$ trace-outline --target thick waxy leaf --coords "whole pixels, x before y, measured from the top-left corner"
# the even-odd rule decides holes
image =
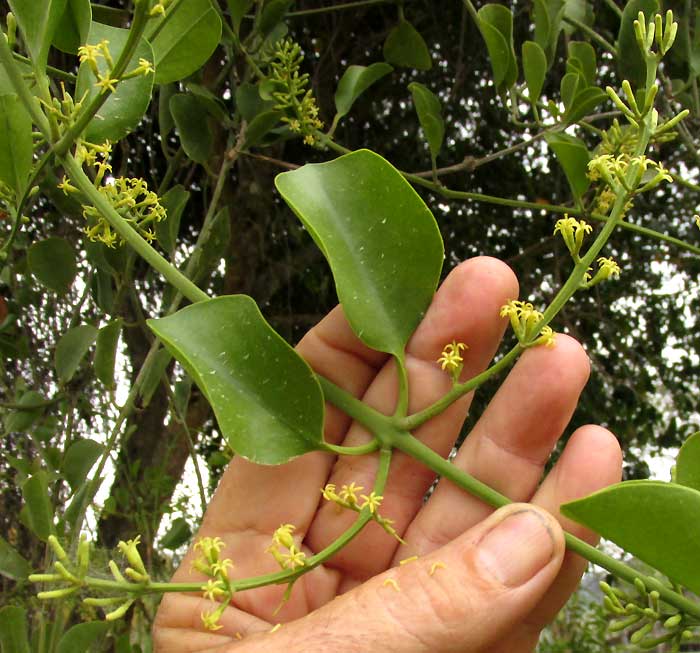
[[[20,581],[25,580],[31,571],[31,568],[27,560],[22,556],[0,535],[0,574],[15,581]]]
[[[80,439],[70,445],[66,452],[62,467],[62,472],[71,488],[74,492],[80,488],[81,484],[85,481],[90,470],[102,453],[104,449],[103,445],[93,440],[87,439]]]
[[[357,98],[368,88],[377,81],[388,74],[393,71],[393,67],[386,63],[382,62],[378,62],[366,67],[365,66],[353,65],[348,68],[340,79],[335,96],[335,104],[337,113],[340,118],[347,115]]]
[[[597,67],[595,50],[589,43],[582,41],[571,41],[568,46],[569,57],[568,61],[577,61],[579,65],[577,67],[583,75],[584,80],[589,87],[595,85]]]
[[[176,518],[173,522],[170,528],[160,541],[160,546],[167,549],[174,550],[189,541],[192,534],[191,528],[184,518]]]
[[[529,97],[531,103],[535,104],[539,98],[545,81],[547,69],[547,59],[545,54],[540,45],[533,41],[525,41],[522,46],[522,58],[524,74],[528,89]]]
[[[59,380],[63,384],[68,383],[78,369],[82,360],[97,338],[98,330],[94,327],[90,325],[81,325],[72,328],[62,335],[56,346],[54,361]]]
[[[433,216],[418,195],[394,167],[377,154],[367,150],[360,150],[327,163],[306,165],[294,171],[278,175],[275,182],[281,194],[308,229],[330,263],[340,301],[352,328],[361,340],[374,349],[399,355],[429,306],[438,281],[443,259],[442,240]]]
[[[429,50],[423,38],[411,23],[401,19],[397,26],[392,29],[388,35],[383,47],[383,55],[386,61],[395,66],[414,68],[420,70],[428,70],[433,66]]]
[[[66,0],[66,6],[53,36],[53,44],[61,51],[72,54],[76,54],[79,47],[87,41],[92,20],[92,10],[90,0]]]
[[[119,318],[110,322],[99,330],[96,341],[95,357],[94,362],[95,373],[98,379],[104,383],[109,388],[114,387],[114,377],[117,347],[122,326],[122,320]]]
[[[96,642],[109,630],[110,626],[109,622],[103,621],[94,621],[77,624],[73,626],[66,632],[62,636],[58,644],[57,653],[74,653],[92,650],[91,646]]]
[[[518,70],[513,41],[513,16],[511,10],[503,5],[487,4],[478,11],[479,23],[479,28],[486,43],[494,75],[494,81],[496,88],[499,93],[511,88],[517,80]]]
[[[18,196],[23,194],[32,165],[33,146],[32,137],[32,122],[29,114],[17,96],[13,94],[0,95],[0,180],[15,191]]]
[[[145,374],[139,393],[141,397],[141,405],[145,407],[149,405],[151,400],[161,381],[166,370],[172,359],[172,357],[167,350],[162,349],[157,352]]]
[[[616,57],[620,79],[627,79],[631,84],[633,88],[644,88],[646,81],[646,65],[642,54],[637,42],[634,27],[634,22],[638,17],[639,11],[643,12],[648,23],[659,10],[659,0],[629,0],[623,10],[617,44],[618,57]]]
[[[49,535],[53,533],[53,511],[49,497],[48,486],[48,477],[45,472],[41,471],[33,475],[22,484],[22,492],[25,503],[25,513],[27,524],[35,535],[41,540],[46,541]]]
[[[310,367],[265,321],[254,301],[246,296],[226,296],[191,305],[171,316],[147,322],[151,328],[197,383],[211,404],[222,432],[235,452],[260,464],[279,464],[318,448],[322,441],[324,405],[321,389]]]
[[[578,91],[565,112],[564,118],[565,122],[572,124],[589,114],[602,103],[608,99],[607,93],[596,87],[589,87]]]
[[[209,59],[219,43],[222,32],[222,22],[218,13],[212,5],[210,0],[184,0],[174,3],[169,11],[155,23],[148,36],[154,53],[156,72],[155,83],[164,84],[183,79],[197,70]]]
[[[191,94],[175,94],[170,101],[170,110],[179,134],[180,140],[183,148],[190,159],[199,163],[206,163],[212,153],[213,139],[206,115],[206,111],[198,98]]]
[[[233,25],[236,32],[239,31],[241,22],[246,13],[248,12],[254,3],[254,0],[227,0],[227,2]]]
[[[69,242],[61,238],[53,237],[33,243],[29,249],[27,257],[29,269],[41,284],[60,294],[65,294],[70,288],[77,273],[77,266],[75,252]]]
[[[436,159],[442,145],[445,130],[444,121],[441,114],[441,105],[439,99],[425,86],[417,82],[413,82],[407,86],[411,92],[418,117],[426,139],[428,143],[433,161]]]
[[[590,181],[587,176],[587,167],[590,157],[584,142],[577,138],[563,133],[549,134],[545,139],[557,158],[564,171],[575,197],[579,199],[589,187]]]
[[[257,27],[258,31],[264,36],[271,34],[276,27],[280,24],[288,10],[293,3],[293,0],[268,0],[264,5]]]
[[[154,74],[146,74],[120,82],[86,129],[86,137],[90,142],[101,143],[107,140],[115,142],[120,140],[138,125],[150,103],[154,78]],[[92,22],[87,42],[90,46],[98,44],[103,40],[109,41],[109,49],[113,60],[117,61],[127,42],[129,30]],[[77,85],[76,97],[81,97],[87,92],[90,100],[102,90],[96,85],[97,81],[87,62],[80,66]],[[145,39],[141,39],[125,72],[129,72],[138,66],[139,59],[144,59],[150,62],[154,60],[152,49]],[[102,75],[108,75],[108,67],[105,59],[97,58],[97,65]]]
[[[161,198],[161,205],[167,210],[167,219],[156,223],[155,228],[157,239],[159,243],[167,252],[171,252],[175,249],[179,232],[180,223],[182,214],[189,199],[190,194],[183,186],[178,184],[167,191]]]
[[[561,506],[561,513],[592,529],[695,593],[700,593],[700,566],[697,559],[700,554],[700,492],[680,485],[655,481],[627,481],[607,488],[582,499]]]
[[[559,36],[561,31],[561,22],[566,8],[565,4],[565,0],[534,0],[533,7],[533,19],[535,26],[535,40],[547,55],[548,65],[552,64],[556,50]]]
[[[25,608],[9,605],[0,609],[0,648],[3,653],[30,653],[30,647],[28,639],[27,616]]]
[[[244,147],[249,148],[260,143],[271,130],[279,123],[282,116],[282,112],[273,110],[269,110],[258,114],[249,123],[245,133],[245,140]]]
[[[4,419],[4,423],[5,429],[9,432],[26,432],[42,414],[44,407],[40,407],[35,410],[17,410],[9,412]],[[30,407],[44,404],[45,400],[41,394],[35,391],[28,391],[21,396],[16,403],[22,406]]]
[[[42,70],[46,67],[48,54],[54,34],[66,7],[66,0],[9,0],[10,7],[16,18],[35,66]]]
[[[679,452],[676,460],[675,475],[675,482],[694,489],[700,491],[700,433],[695,433],[684,443]]]

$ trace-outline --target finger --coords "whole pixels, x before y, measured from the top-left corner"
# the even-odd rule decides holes
[[[259,632],[268,632],[271,628],[271,624],[233,607],[226,608],[219,621],[220,628],[216,631],[206,630],[201,614],[217,610],[219,604],[200,597],[177,594],[170,594],[163,597],[153,627],[153,641],[155,653],[204,653],[208,650],[215,650]]]
[[[556,516],[563,529],[594,546],[599,539],[596,534],[560,514],[559,509],[561,504],[586,496],[621,480],[622,454],[616,438],[606,429],[596,426],[586,426],[579,429],[573,434],[560,458],[533,498],[533,502]],[[577,555],[567,551],[560,573],[544,599],[527,619],[528,623],[540,630],[553,619],[577,586],[588,562]]]
[[[245,648],[246,653],[279,650],[291,652],[341,650],[348,653],[385,650],[389,642],[391,650],[407,653],[488,651],[518,623],[543,596],[559,570],[564,550],[563,536],[556,520],[545,512],[531,506],[516,504],[500,510],[486,520],[430,556],[388,571],[345,594],[304,619],[285,625],[277,633],[254,636]]]
[[[588,359],[580,345],[571,338],[558,334],[554,348],[538,347],[526,351],[510,373],[461,447],[454,461],[455,465],[515,501],[529,501],[537,488],[547,459],[573,413],[589,373]],[[409,545],[400,555],[423,554],[441,546],[488,515],[493,509],[450,482],[442,482],[418,514],[404,536]]]
[[[425,318],[409,343],[407,350],[407,366],[411,391],[409,405],[410,412],[415,412],[431,404],[445,394],[453,383],[436,362],[445,345],[453,340],[467,342],[470,348],[464,353],[463,378],[472,377],[484,369],[492,358],[503,332],[505,321],[499,317],[499,307],[517,293],[517,282],[511,270],[500,261],[483,257],[468,261],[453,270],[440,288]],[[422,464],[398,452],[394,456],[380,514],[395,520],[399,534],[404,530],[421,506],[425,492],[434,479],[434,473]],[[391,560],[397,543],[374,524],[370,526],[330,561],[333,566],[352,575],[351,584],[366,579],[385,569]],[[444,456],[450,451],[466,415],[472,396],[466,396],[454,404],[445,412],[416,431],[416,436]],[[307,544],[314,550],[320,550],[347,528],[355,516],[349,512],[338,514],[334,505],[326,505],[320,509],[307,535]],[[370,492],[378,464],[375,456],[339,458],[329,480],[339,488],[354,481]],[[391,413],[395,407],[397,387],[394,361],[385,365],[364,396],[364,401],[381,412]],[[357,444],[369,436],[361,426],[352,425],[344,444]],[[372,556],[365,555],[368,548],[372,550]]]

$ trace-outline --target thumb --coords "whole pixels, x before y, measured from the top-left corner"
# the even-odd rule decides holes
[[[529,504],[512,504],[501,509],[453,541],[427,556],[389,570],[336,599],[320,610],[295,623],[287,632],[297,642],[304,641],[305,651],[317,651],[423,653],[474,652],[492,648],[501,638],[512,637],[518,626],[543,596],[558,573],[565,550],[563,534],[557,521],[545,511]],[[537,641],[531,638],[520,650],[529,650]],[[295,651],[291,641],[286,651]]]

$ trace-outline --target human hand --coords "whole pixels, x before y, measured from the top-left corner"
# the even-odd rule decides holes
[[[615,438],[602,427],[586,426],[574,432],[556,466],[540,485],[544,464],[571,417],[589,372],[586,354],[575,340],[558,334],[555,348],[535,347],[522,355],[458,452],[455,464],[518,503],[496,511],[444,480],[425,503],[423,499],[435,476],[428,468],[399,452],[395,452],[381,508],[382,515],[391,518],[407,544],[401,545],[373,522],[327,563],[298,578],[289,599],[275,615],[285,587],[269,586],[238,593],[221,617],[219,631],[206,631],[200,615],[218,606],[198,595],[169,594],[164,597],[154,625],[154,643],[157,653],[232,651],[255,653],[264,651],[370,653],[526,652],[534,649],[541,629],[554,617],[576,586],[587,562],[565,551],[561,526],[590,543],[596,539],[592,533],[558,515],[558,506],[620,480],[621,454]],[[335,457],[325,453],[311,453],[278,467],[257,466],[236,456],[228,467],[204,517],[199,537],[220,537],[225,544],[220,557],[234,560],[233,577],[241,578],[280,570],[267,549],[279,524],[293,523],[296,544],[309,556],[329,545],[357,516],[322,500],[319,490],[329,481],[338,487],[353,482],[370,491],[377,468],[377,455]],[[487,367],[497,348],[507,322],[499,316],[499,307],[517,295],[517,282],[509,268],[495,259],[477,257],[452,270],[406,349],[411,386],[409,414],[428,406],[448,391],[452,381],[436,362],[445,344],[454,340],[468,343],[462,379],[470,378]],[[387,355],[368,349],[353,335],[340,308],[336,308],[301,341],[297,350],[316,371],[382,412],[392,413],[397,396],[395,367]],[[472,400],[469,394],[414,432],[418,438],[443,456],[448,456]],[[325,436],[329,443],[354,446],[368,441],[368,433],[333,406],[327,404]],[[196,554],[190,550],[172,581],[191,582],[202,575],[190,568]],[[401,566],[400,561],[414,556],[419,558]]]

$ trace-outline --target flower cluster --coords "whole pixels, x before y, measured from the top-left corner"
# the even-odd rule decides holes
[[[76,145],[75,158],[78,163],[92,168],[94,185],[121,217],[149,242],[154,242],[156,235],[152,225],[167,218],[167,213],[156,193],[149,190],[146,182],[139,178],[111,177],[112,167],[108,162],[112,147],[109,142],[100,145],[81,140]],[[93,242],[101,242],[110,247],[123,243],[99,210],[93,205],[83,204],[83,214],[89,225],[83,230]],[[65,176],[58,186],[65,194],[80,193]]]
[[[173,0],[158,0],[151,9],[149,13],[150,17],[164,16],[167,9]]]
[[[294,570],[305,566],[306,562],[306,554],[299,548],[295,542],[292,534],[297,528],[291,524],[283,524],[273,533],[271,545],[265,550],[273,556],[282,569],[289,569]]]
[[[626,592],[617,587],[612,587],[607,583],[601,582],[600,587],[604,595],[604,605],[607,611],[614,619],[609,624],[609,630],[616,632],[632,630],[629,641],[643,649],[651,649],[663,644],[670,645],[670,653],[678,653],[683,643],[693,638],[693,633],[688,626],[694,625],[685,614],[671,610],[660,601],[659,593],[655,590],[649,591],[642,580],[637,577],[634,584],[637,593]]]
[[[543,314],[535,309],[531,303],[516,300],[512,300],[500,308],[500,317],[509,317],[512,328],[521,346],[530,347],[539,345],[554,346],[556,339],[550,326],[539,327],[543,319]]]
[[[225,543],[218,537],[203,537],[195,544],[194,549],[198,554],[191,567],[209,577],[207,581],[201,588],[204,598],[213,601],[220,601],[220,605],[215,609],[203,612],[200,616],[203,624],[206,629],[214,631],[221,629],[220,619],[231,600],[235,591],[231,583],[228,571],[234,566],[230,558],[222,559],[220,555]]]
[[[579,262],[579,255],[583,242],[584,236],[592,231],[592,227],[583,220],[579,220],[572,218],[565,214],[564,218],[557,221],[555,225],[554,234],[560,233],[575,262]]]
[[[109,41],[104,39],[96,44],[88,44],[81,46],[78,50],[78,54],[81,64],[87,65],[96,79],[95,84],[98,88],[100,93],[114,92],[119,82],[139,76],[153,75],[155,71],[152,62],[144,58],[140,58],[136,67],[118,77],[113,77],[114,60],[109,48]]]
[[[591,181],[603,180],[613,189],[624,189],[629,195],[642,193],[652,189],[659,185],[663,181],[672,181],[669,171],[660,164],[643,155],[632,157],[626,154],[615,156],[608,154],[602,154],[590,160],[588,164],[588,176]]]
[[[394,521],[390,519],[383,517],[379,514],[378,510],[383,500],[383,496],[377,494],[373,491],[367,495],[363,494],[358,495],[364,488],[352,482],[348,485],[343,485],[338,492],[335,484],[329,483],[321,489],[321,493],[324,499],[335,504],[340,508],[348,509],[357,512],[367,509],[372,519],[377,523],[389,534],[394,537],[403,544],[405,543],[396,530],[393,525]]]
[[[288,124],[291,131],[303,136],[304,143],[308,145],[317,145],[317,138],[314,133],[323,127],[323,123],[318,117],[318,107],[312,90],[307,88],[309,77],[307,73],[300,74],[300,69],[303,59],[300,46],[288,38],[278,42],[273,60],[269,63],[270,71],[269,81],[275,90],[271,94],[276,102],[275,109],[284,113],[282,121]]]
[[[448,372],[452,378],[454,383],[457,383],[463,368],[463,358],[460,352],[469,348],[466,344],[459,342],[453,341],[446,345],[437,361],[443,370]]]
[[[115,581],[123,586],[124,594],[120,596],[100,597],[88,597],[83,600],[84,604],[105,609],[105,619],[111,621],[122,618],[141,592],[149,586],[151,581],[137,548],[141,538],[137,537],[126,542],[119,541],[118,548],[129,564],[124,571],[129,580],[122,574],[114,559],[109,561],[108,566]],[[41,583],[59,583],[63,585],[56,589],[39,592],[36,597],[43,600],[61,599],[76,593],[82,588],[90,585],[91,579],[87,577],[90,560],[91,546],[85,536],[81,536],[77,549],[75,561],[71,561],[56,537],[51,535],[48,542],[56,558],[53,564],[56,573],[33,574],[29,576],[30,582]]]
[[[597,260],[599,268],[595,275],[591,276],[590,272],[586,272],[582,287],[589,288],[612,277],[619,278],[621,270],[618,264],[613,259],[604,257],[599,257]]]

